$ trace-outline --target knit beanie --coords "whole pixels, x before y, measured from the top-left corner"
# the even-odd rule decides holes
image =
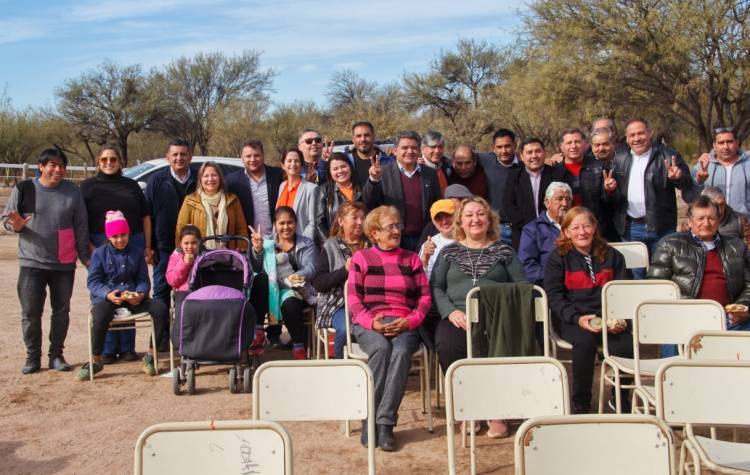
[[[108,238],[121,234],[129,234],[130,232],[129,226],[122,212],[118,210],[116,211],[107,211],[105,219],[105,233]]]

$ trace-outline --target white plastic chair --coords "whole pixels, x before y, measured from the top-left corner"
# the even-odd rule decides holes
[[[431,434],[434,430],[431,397],[430,370],[430,360],[428,351],[424,344],[420,344],[419,348],[412,356],[412,364],[417,363],[417,368],[419,373],[420,383],[421,412],[427,415],[427,429]],[[369,358],[367,354],[362,350],[358,343],[352,342],[351,327],[351,315],[349,311],[348,300],[348,293],[344,291],[346,334],[346,346],[344,349],[344,359],[355,359],[360,361],[367,362]],[[345,430],[348,437],[350,431],[348,422],[347,420]],[[344,287],[348,288],[348,280]]]
[[[596,475],[675,474],[674,451],[674,436],[670,428],[661,420],[653,416],[619,415],[607,414],[603,415],[586,415],[538,417],[525,421],[517,432],[515,440],[515,475]]]
[[[253,418],[262,420],[285,421],[360,420],[368,419],[368,474],[375,475],[375,416],[373,376],[368,366],[360,361],[349,359],[347,360],[323,360],[271,361],[263,364],[256,371],[253,378]]]
[[[607,283],[602,289],[602,329],[606,328],[607,320],[612,319],[632,320],[635,316],[637,305],[646,300],[678,300],[680,295],[678,286],[674,282],[667,280],[615,280]],[[610,355],[608,347],[608,332],[602,330],[602,348],[604,356],[601,367],[600,376],[598,413],[603,413],[607,385],[615,388],[615,405],[617,414],[621,412],[621,400],[620,389],[625,388],[633,388],[635,384],[623,385],[620,380],[622,374],[634,375],[634,359]],[[643,368],[644,373],[653,376],[654,368]]]
[[[458,360],[449,367],[445,377],[446,412],[448,443],[448,467],[450,475],[456,473],[454,423],[491,419],[522,419],[544,415],[564,415],[569,413],[569,399],[567,375],[563,365],[557,360],[547,357],[513,357],[509,358],[479,358]],[[470,430],[470,459],[471,473],[476,474],[476,434]]]
[[[643,379],[645,375],[655,374],[659,366],[668,360],[682,357],[661,358],[644,360],[640,358],[641,344],[652,344],[656,345],[677,344],[680,356],[684,354],[683,346],[696,331],[703,330],[724,330],[726,321],[723,307],[714,300],[691,299],[674,301],[646,300],[639,304],[636,310],[636,317],[633,321],[633,335],[635,387],[632,397],[633,413],[637,412],[637,400],[642,401],[643,413],[649,414],[651,406],[655,405],[655,387],[644,384]]]
[[[608,243],[609,245],[620,252],[625,259],[626,268],[630,269],[639,268],[644,268],[648,269],[649,265],[649,257],[648,248],[644,243],[636,241],[630,241],[626,242],[616,242]]]
[[[721,360],[670,360],[660,367],[655,376],[657,416],[672,425],[684,424],[686,437],[680,456],[680,474],[685,460],[685,450],[690,451],[694,464],[694,473],[700,474],[703,466],[717,473],[732,474],[750,474],[750,444],[724,441],[695,435],[694,426],[750,426],[750,405],[746,399],[750,389],[750,362]]]
[[[278,423],[268,421],[239,420],[233,421],[175,422],[156,424],[146,429],[138,438],[135,448],[134,475],[150,475],[179,474],[184,475],[216,473],[235,474],[256,473],[293,475],[291,442],[287,433]]]
[[[158,374],[158,349],[156,341],[155,328],[152,316],[146,312],[132,314],[125,318],[114,319],[109,323],[108,331],[123,331],[138,328],[148,328],[151,332],[151,337],[152,347],[151,351],[155,368]],[[94,362],[93,359],[93,342],[92,338],[93,326],[93,314],[89,311],[88,320],[88,348],[90,381],[93,381],[95,376],[93,369]]]
[[[698,331],[687,342],[685,354],[687,359],[702,360],[709,359],[718,360],[728,360],[743,361],[750,360],[750,332],[746,331]]]

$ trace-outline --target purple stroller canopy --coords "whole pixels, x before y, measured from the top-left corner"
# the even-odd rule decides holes
[[[243,284],[246,289],[250,288],[252,284],[253,274],[246,257],[241,253],[237,251],[229,249],[219,249],[208,251],[199,255],[194,264],[190,274],[189,283],[190,289],[194,289],[194,284],[197,276],[201,272],[212,266],[218,265],[222,267],[234,269],[243,272]]]

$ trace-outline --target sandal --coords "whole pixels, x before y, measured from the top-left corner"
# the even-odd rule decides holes
[[[487,432],[487,437],[494,439],[506,438],[510,435],[505,421],[501,420],[490,420],[488,422],[489,428]]]

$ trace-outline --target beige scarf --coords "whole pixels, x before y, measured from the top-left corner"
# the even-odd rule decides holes
[[[226,201],[226,193],[220,192],[212,196],[210,196],[199,190],[199,195],[205,212],[207,216],[206,223],[206,236],[226,234],[228,221]],[[207,241],[205,245],[207,249],[217,249],[218,241]],[[214,221],[214,209],[218,208],[218,217]]]

